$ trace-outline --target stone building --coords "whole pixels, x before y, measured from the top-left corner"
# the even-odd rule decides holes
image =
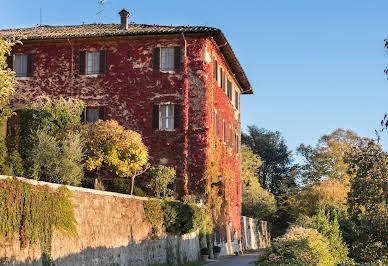
[[[148,148],[151,164],[161,164],[174,167],[178,173],[175,188],[178,195],[192,194],[203,195],[207,184],[219,188],[219,192],[228,203],[224,210],[226,224],[230,225],[234,232],[240,232],[240,212],[242,199],[240,165],[240,94],[253,94],[251,86],[230,45],[221,30],[212,27],[198,26],[168,26],[135,24],[129,22],[130,13],[123,9],[120,13],[121,24],[93,24],[74,26],[43,26],[27,28],[0,30],[0,37],[21,36],[23,44],[14,45],[8,64],[16,73],[18,84],[10,104],[15,110],[27,101],[32,101],[41,95],[47,95],[51,97],[78,98],[83,100],[86,106],[83,118],[84,122],[93,122],[99,119],[114,119],[127,128],[139,132]],[[220,174],[215,177],[204,179],[204,171],[211,166],[215,166]]]

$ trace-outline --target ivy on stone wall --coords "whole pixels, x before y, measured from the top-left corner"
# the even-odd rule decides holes
[[[21,248],[26,248],[27,246],[40,243],[43,263],[47,265],[51,262],[51,243],[54,230],[57,230],[70,236],[77,236],[73,212],[73,208],[69,199],[71,195],[69,190],[65,187],[61,187],[55,191],[50,189],[46,186],[34,186],[15,179],[0,180],[0,240],[9,240],[18,235],[20,240]]]

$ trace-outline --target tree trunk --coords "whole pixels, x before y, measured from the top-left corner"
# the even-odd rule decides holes
[[[135,180],[134,176],[132,177],[131,178],[131,193],[129,194],[133,195],[134,185],[134,178]]]

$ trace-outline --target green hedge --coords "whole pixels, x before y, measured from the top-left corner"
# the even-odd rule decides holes
[[[126,194],[130,194],[131,183],[131,179],[113,178],[104,178],[100,179],[106,191],[116,192],[119,193]],[[81,186],[85,188],[94,188],[94,178],[83,178],[81,182]],[[146,195],[144,191],[140,188],[136,186],[134,186],[134,195],[137,196],[145,197]]]

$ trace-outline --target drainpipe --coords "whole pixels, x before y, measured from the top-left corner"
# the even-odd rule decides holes
[[[73,73],[74,57],[73,59],[74,53],[74,49],[71,43],[69,38],[67,38],[67,40],[71,48],[71,62],[70,83],[71,97],[73,97]]]
[[[187,46],[187,42],[184,33],[182,33],[182,36],[184,40],[184,53],[183,76],[184,80],[183,97],[183,120],[184,142],[184,149],[183,154],[184,158],[183,163],[183,187],[184,195],[188,195],[188,164],[189,150],[188,152],[189,147],[188,140],[188,128],[189,120],[188,122],[189,117],[188,112],[189,114],[189,99],[188,92],[189,86],[188,73],[188,69]]]

